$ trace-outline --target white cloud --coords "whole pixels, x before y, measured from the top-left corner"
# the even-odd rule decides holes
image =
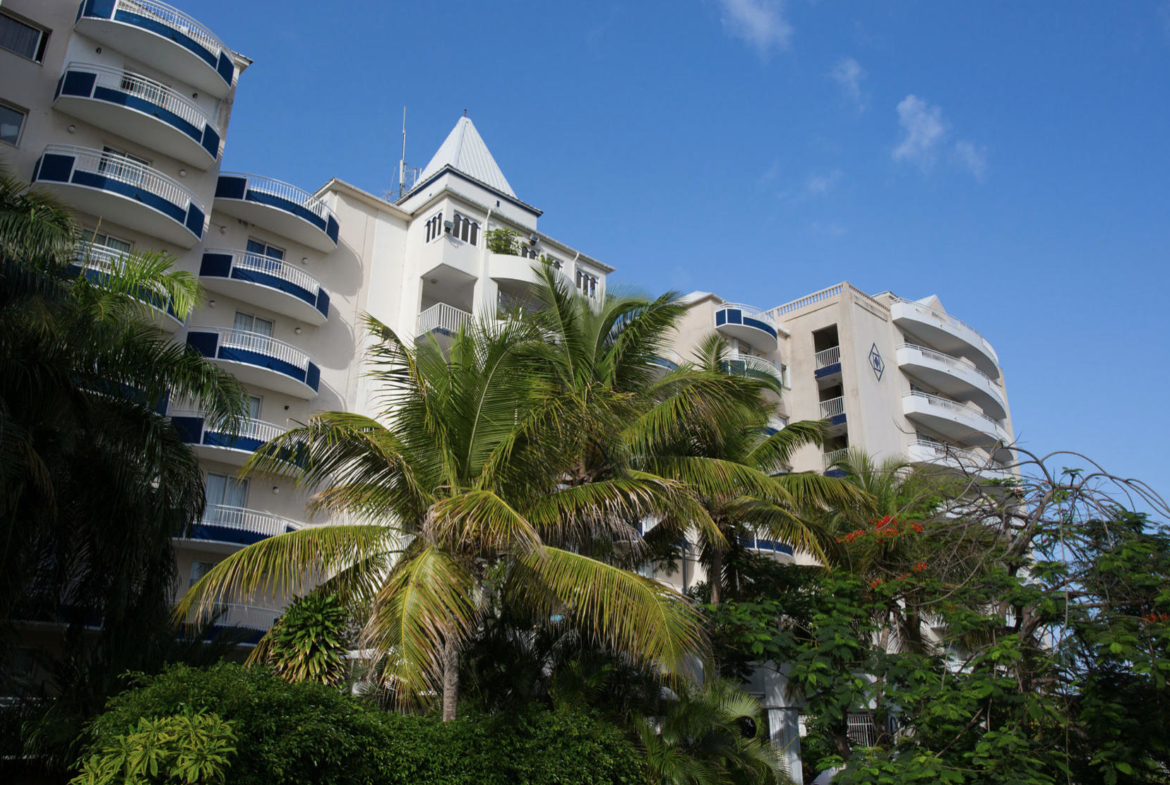
[[[862,89],[862,83],[867,74],[860,64],[853,57],[846,57],[835,66],[830,73],[830,77],[839,85],[845,98],[851,102],[860,111],[864,111],[866,104]]]
[[[834,189],[844,174],[839,168],[825,174],[812,175],[808,177],[805,183],[805,190],[808,195],[813,196],[821,196],[827,194]]]
[[[935,160],[938,148],[943,142],[947,133],[947,128],[942,118],[941,109],[910,93],[897,106],[898,119],[904,135],[892,153],[894,159],[915,164],[926,170],[930,168]]]
[[[726,32],[747,42],[763,57],[768,55],[773,50],[787,49],[793,30],[785,18],[782,0],[718,0],[722,13],[722,22]]]
[[[954,152],[955,158],[959,165],[969,171],[978,182],[983,182],[986,176],[987,164],[987,146],[979,146],[967,141],[960,140],[954,144]]]
[[[831,221],[813,221],[809,227],[810,231],[814,234],[832,237],[839,237],[847,234],[847,228],[843,225],[837,222]]]
[[[780,171],[780,163],[778,159],[774,159],[770,166],[760,174],[758,181],[758,185],[763,186],[773,182],[778,178]]]

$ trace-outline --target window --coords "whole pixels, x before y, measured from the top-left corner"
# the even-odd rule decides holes
[[[595,276],[583,271],[579,269],[576,274],[576,285],[577,289],[590,298],[596,297],[596,290],[599,279]]]
[[[473,245],[477,245],[479,228],[478,223],[455,212],[453,224],[452,236],[463,241],[468,242]]]
[[[274,322],[272,321],[257,317],[253,315],[240,312],[236,312],[234,322],[234,329],[259,334],[268,337],[272,337]]]
[[[285,254],[284,250],[255,239],[247,240],[246,250],[251,258],[252,266],[266,272],[275,272],[280,271]]]
[[[196,583],[210,571],[216,564],[212,562],[198,561],[194,561],[191,567],[189,579],[189,588]]]
[[[520,246],[520,253],[521,257],[531,259],[538,259],[540,255],[537,249],[527,244]]]
[[[244,509],[246,505],[248,482],[224,475],[209,473],[206,478],[205,489],[206,506],[203,518],[204,522],[214,525],[241,526],[243,522]]]
[[[441,236],[443,229],[443,214],[440,212],[430,218],[425,224],[426,230],[426,242],[429,242]]]
[[[48,32],[38,27],[30,25],[11,16],[4,12],[0,12],[0,47],[38,63],[42,62],[49,37]]]
[[[4,104],[0,104],[0,141],[14,146],[18,146],[24,121],[27,113]]]
[[[144,172],[142,167],[151,165],[149,161],[109,147],[103,147],[103,154],[99,164],[98,170],[107,177],[129,183],[138,184],[142,181]]]
[[[262,403],[262,399],[260,396],[248,395],[248,416],[250,419],[257,420],[260,418]]]
[[[91,244],[94,246],[100,246],[111,250],[119,254],[128,254],[131,250],[132,244],[128,241],[102,233],[94,232]]]

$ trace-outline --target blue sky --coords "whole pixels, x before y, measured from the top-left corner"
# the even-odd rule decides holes
[[[865,4],[830,0],[642,0],[638,2],[312,3],[296,0],[175,0],[256,63],[243,75],[227,143],[224,168],[256,171],[314,189],[333,175],[379,194],[392,187],[399,155],[402,106],[408,106],[408,162],[422,167],[466,108],[519,196],[544,210],[542,230],[617,267],[616,281],[656,293],[668,288],[712,290],[732,299],[771,307],[845,279],[870,292],[890,289],[911,299],[937,293],[950,311],[977,326],[996,347],[1005,369],[1017,436],[1028,449],[1086,451],[1115,473],[1141,477],[1170,494],[1170,291],[1170,0],[941,3],[924,0]]]

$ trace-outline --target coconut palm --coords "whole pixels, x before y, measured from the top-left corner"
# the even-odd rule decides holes
[[[310,507],[349,517],[350,523],[311,528],[266,539],[227,557],[191,589],[175,610],[179,619],[195,608],[206,614],[226,598],[301,591],[319,582],[365,614],[361,646],[375,655],[399,703],[419,702],[441,693],[444,720],[457,716],[459,654],[491,599],[523,608],[537,620],[569,620],[591,638],[667,673],[678,673],[687,656],[704,650],[699,620],[687,599],[659,583],[555,544],[632,536],[631,522],[658,510],[682,516],[696,513],[691,499],[677,483],[633,473],[608,472],[603,476],[573,476],[579,461],[577,426],[585,420],[549,404],[552,375],[535,348],[545,337],[524,320],[479,323],[454,336],[446,352],[432,339],[411,346],[373,319],[372,380],[383,390],[377,418],[342,412],[321,412],[258,452],[247,469],[288,473],[314,491]]]
[[[199,295],[194,277],[171,269],[169,259],[157,254],[129,255],[102,273],[75,266],[81,234],[69,211],[44,193],[0,175],[0,430],[0,626],[7,628],[18,620],[66,621],[64,667],[46,667],[68,678],[55,686],[79,709],[71,715],[78,724],[99,707],[121,673],[160,661],[169,642],[168,605],[175,575],[172,538],[183,535],[202,513],[204,497],[198,463],[158,408],[171,394],[198,402],[228,427],[245,406],[240,385],[189,347],[175,343],[149,323],[154,303],[167,303],[178,317],[185,318]],[[95,637],[82,632],[96,623],[101,629]],[[0,628],[0,646],[12,640]]]
[[[664,702],[662,715],[653,719],[640,717],[635,726],[640,743],[645,752],[651,782],[657,785],[705,785],[719,783],[769,783],[781,778],[778,757],[769,740],[757,731],[765,726],[762,709],[758,700],[740,689],[736,684],[722,679],[711,679],[700,688],[686,687],[680,689],[676,700]]]
[[[728,579],[734,584],[736,576],[727,574],[725,555],[744,538],[761,537],[786,543],[828,562],[826,545],[831,541],[824,529],[815,522],[814,515],[834,506],[855,507],[865,492],[838,479],[811,473],[787,473],[793,453],[802,445],[823,443],[824,427],[820,422],[802,420],[779,430],[770,427],[781,388],[772,376],[731,372],[724,339],[712,334],[700,344],[693,364],[687,363],[656,385],[662,399],[625,430],[630,452],[638,457],[638,467],[657,476],[684,483],[696,493],[715,526],[713,531],[688,527],[687,521],[665,518],[652,538],[670,542],[688,534],[699,546],[701,560],[706,565],[711,603],[720,603]]]

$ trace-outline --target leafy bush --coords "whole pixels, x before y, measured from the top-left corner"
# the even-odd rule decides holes
[[[278,674],[288,682],[310,681],[337,686],[345,680],[347,669],[345,657],[347,650],[346,639],[347,611],[335,595],[313,593],[301,598],[297,598],[275,624],[253,655],[253,660],[269,662]]]
[[[494,253],[508,255],[518,255],[517,240],[518,235],[515,231],[509,228],[499,228],[486,232],[488,250]]]
[[[229,774],[232,785],[300,785],[310,782],[320,785],[481,785],[577,783],[592,785],[645,782],[640,760],[620,729],[585,714],[539,712],[461,718],[454,723],[439,723],[435,718],[389,714],[331,688],[309,682],[289,684],[268,669],[224,663],[205,670],[177,666],[156,677],[138,677],[134,688],[115,698],[91,727],[91,751],[101,750],[141,719],[199,711],[214,712],[236,729],[238,757]]]
[[[104,747],[90,755],[78,776],[71,781],[71,785],[147,785],[151,783],[223,783],[236,747],[231,745],[236,739],[230,724],[216,715],[199,713],[156,719],[140,718],[136,728],[107,742]]]

